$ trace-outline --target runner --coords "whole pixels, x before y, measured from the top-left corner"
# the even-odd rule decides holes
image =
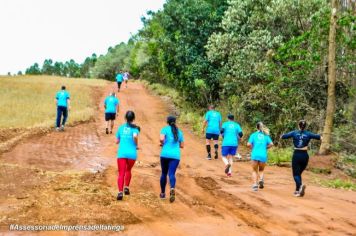
[[[170,184],[170,202],[174,202],[175,198],[175,188],[176,180],[175,173],[179,164],[181,156],[180,152],[180,148],[184,148],[184,140],[182,131],[176,126],[176,117],[170,115],[167,119],[168,126],[166,126],[161,130],[160,135],[160,144],[162,148],[160,156],[161,168],[161,174],[160,183],[161,189],[160,198],[165,200],[165,192],[167,181],[167,175],[168,173]]]
[[[296,185],[296,189],[293,196],[299,197],[303,197],[305,193],[306,185],[302,185],[302,179],[301,175],[307,166],[309,158],[308,151],[308,145],[311,139],[321,140],[322,136],[305,130],[307,124],[305,120],[302,120],[298,122],[299,130],[293,131],[282,135],[281,138],[284,139],[293,138],[294,150],[292,161],[292,165],[293,175]]]
[[[264,189],[264,170],[267,160],[267,149],[273,146],[272,140],[269,135],[269,130],[262,122],[258,122],[256,126],[257,131],[250,135],[247,146],[252,148],[251,158],[253,173],[252,171],[252,176],[253,184],[252,189],[257,192],[258,188]]]
[[[66,87],[62,85],[61,90],[62,91],[58,91],[56,95],[55,100],[57,107],[56,127],[56,130],[59,131],[64,131],[64,127],[68,116],[68,112],[70,109],[70,94],[66,91]],[[61,125],[61,120],[63,114],[63,118],[62,123]]]
[[[109,96],[105,98],[104,104],[105,112],[106,130],[106,134],[111,134],[114,126],[114,122],[119,111],[119,100],[116,96],[115,92],[112,92]],[[109,129],[110,127],[110,131]]]
[[[221,132],[223,138],[222,145],[222,159],[225,164],[225,172],[229,178],[230,176],[231,178],[232,172],[233,156],[237,154],[236,153],[238,145],[238,141],[243,135],[242,130],[239,124],[234,121],[234,115],[230,114],[228,116],[228,121],[223,123],[222,127]]]
[[[220,132],[222,122],[221,115],[219,112],[214,110],[214,106],[213,105],[209,105],[209,110],[205,115],[205,119],[203,125],[202,133],[204,133],[205,127],[207,127],[206,130],[206,147],[208,155],[206,159],[211,160],[211,146],[210,143],[212,138],[214,141],[215,155],[215,159],[218,159],[218,143]]]
[[[116,79],[118,87],[118,92],[120,92],[121,85],[123,81],[123,73],[122,75],[121,71],[116,75]]]
[[[123,75],[123,79],[125,82],[125,86],[127,89],[128,85],[129,73],[127,72],[126,71]]]
[[[118,186],[119,192],[116,200],[123,200],[123,190],[126,195],[130,195],[129,186],[131,178],[131,170],[134,165],[137,158],[138,140],[138,135],[140,131],[140,127],[139,127],[132,123],[135,119],[135,115],[133,111],[127,111],[125,118],[127,122],[119,127],[116,135],[117,139],[116,143],[118,144],[120,143],[118,150],[117,161],[119,175],[118,173]]]

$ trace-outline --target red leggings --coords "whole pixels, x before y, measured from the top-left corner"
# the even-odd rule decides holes
[[[135,160],[130,159],[126,158],[117,158],[118,172],[119,173],[117,182],[118,182],[119,193],[123,191],[124,183],[125,185],[125,187],[129,187],[130,182],[131,178],[131,170],[135,163]]]

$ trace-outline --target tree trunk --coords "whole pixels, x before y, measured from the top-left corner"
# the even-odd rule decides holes
[[[324,155],[330,153],[331,143],[331,138],[335,109],[336,98],[335,95],[336,73],[336,64],[335,60],[336,48],[336,39],[337,17],[337,0],[332,0],[332,5],[331,3],[332,8],[330,22],[329,40],[328,67],[328,93],[327,102],[326,115],[324,127],[323,132],[323,139],[320,147],[319,154]]]

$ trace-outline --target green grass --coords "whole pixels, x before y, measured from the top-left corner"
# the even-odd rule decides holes
[[[349,154],[345,153],[341,153],[336,163],[336,167],[339,169],[340,169],[348,175],[354,178],[356,178],[356,155]]]
[[[65,85],[71,96],[71,110],[69,114],[69,124],[79,121],[85,121],[90,119],[94,114],[95,107],[93,97],[92,88],[96,86],[104,86],[108,83],[104,80],[88,79],[77,79],[47,76],[23,76],[9,77],[5,76],[0,78],[0,107],[1,111],[0,122],[0,128],[22,128],[45,127],[50,127],[54,126],[56,114],[55,94],[60,89],[61,85]]]
[[[273,148],[268,151],[268,163],[274,165],[279,165],[283,163],[290,162],[292,157],[292,154],[293,150],[289,148]]]
[[[334,179],[332,180],[320,180],[319,182],[322,186],[331,188],[335,188],[349,190],[356,191],[356,183],[353,182],[349,180]]]
[[[318,168],[312,167],[314,168],[309,168],[308,170],[316,174],[331,174],[331,169],[327,168]]]

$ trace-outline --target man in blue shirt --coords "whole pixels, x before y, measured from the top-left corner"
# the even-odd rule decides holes
[[[118,87],[118,92],[120,92],[121,85],[123,81],[123,73],[122,75],[121,71],[116,75],[116,79]]]
[[[114,126],[114,122],[119,111],[119,100],[116,96],[115,92],[112,92],[109,96],[105,98],[104,104],[105,112],[105,120],[107,124],[106,125],[106,134],[111,134]],[[110,131],[109,129],[110,127]]]
[[[228,121],[223,123],[221,131],[222,137],[223,135],[222,150],[222,159],[225,165],[225,172],[229,178],[230,177],[231,177],[232,172],[233,156],[235,156],[238,147],[238,143],[239,139],[243,136],[242,130],[240,126],[237,122],[234,121],[234,117],[231,113],[228,116]]]
[[[206,132],[205,130],[206,136],[206,147],[208,155],[206,159],[211,160],[211,148],[210,143],[212,138],[214,141],[215,155],[215,159],[218,159],[218,143],[220,132],[222,122],[221,115],[218,111],[214,110],[214,106],[213,105],[209,105],[209,110],[205,115],[205,120],[204,120],[202,133],[204,133],[205,128],[206,126]]]
[[[65,86],[61,86],[61,91],[57,92],[55,99],[57,107],[56,129],[58,131],[64,131],[64,127],[68,116],[68,112],[70,109],[70,94],[66,91],[66,87]],[[63,114],[63,118],[62,123],[61,125],[61,120]]]

